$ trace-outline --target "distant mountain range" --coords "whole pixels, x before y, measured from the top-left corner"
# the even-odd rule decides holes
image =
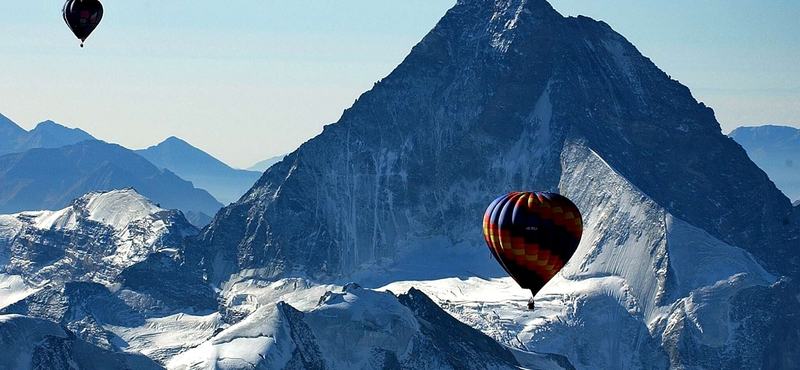
[[[161,170],[139,155],[118,145],[96,140],[89,140],[57,148],[37,148],[18,153],[0,155],[0,213],[13,213],[28,210],[53,210],[65,207],[74,199],[92,191],[110,190],[131,187],[164,207],[180,209],[188,214],[195,212],[208,216],[214,214],[223,205],[204,190],[194,188],[191,183],[166,170]]]
[[[40,123],[31,131],[27,131],[17,125],[6,117],[0,114],[0,148],[0,155],[21,152],[35,148],[55,148],[80,142],[86,140],[95,140],[93,136],[80,129],[71,129],[48,120]]]
[[[261,161],[247,170],[235,169],[179,138],[173,136],[156,145],[134,151],[161,169],[167,169],[184,179],[192,182],[194,186],[205,190],[225,205],[237,201],[254,183],[269,166],[281,160],[285,156],[277,156]],[[78,128],[68,128],[50,120],[39,123],[33,130],[27,131],[0,113],[0,139],[0,155],[21,152],[36,148],[55,148],[78,143],[85,140],[97,140],[92,135]]]
[[[783,191],[786,196],[795,201],[800,201],[800,129],[784,126],[765,125],[756,127],[740,127],[728,134],[747,151],[748,155],[759,167],[763,169],[779,189]]]
[[[274,164],[282,160],[286,155],[280,155],[276,156],[261,161],[250,167],[246,169],[248,170],[262,172],[266,171],[270,167]]]
[[[155,179],[152,170],[133,169],[129,172],[148,173],[149,179],[135,179],[131,177],[98,180],[91,184],[80,180],[80,176],[63,168],[64,152],[74,153],[75,148],[64,150],[27,152],[34,149],[55,149],[97,139],[79,128],[68,128],[50,120],[39,123],[34,129],[27,131],[6,117],[0,114],[0,156],[17,154],[5,160],[7,167],[14,163],[16,169],[9,173],[10,168],[0,169],[0,188],[5,187],[8,191],[0,197],[0,212],[16,212],[20,211],[57,208],[87,191],[110,190],[109,186],[135,187],[149,197],[166,205],[183,204],[180,208],[194,224],[202,226],[208,223],[214,213],[222,205],[209,200],[173,200],[155,194],[155,184],[148,186],[148,190],[138,189],[143,184]],[[148,161],[159,170],[166,170],[174,175],[163,175],[190,181],[192,186],[206,191],[217,200],[225,204],[234,202],[254,184],[263,171],[255,171],[234,169],[201,150],[176,137],[170,137],[161,143],[146,149],[130,151],[133,156],[137,154],[146,160],[141,162],[126,154],[126,162],[144,166]],[[115,144],[80,144],[85,149],[87,145],[105,148],[103,153],[119,155],[129,150]],[[32,166],[26,170],[42,172],[36,175],[21,174],[19,165],[27,163]],[[260,166],[268,166],[280,160],[281,156],[259,162]],[[42,182],[45,176],[49,181],[64,182],[56,186],[49,182]],[[62,174],[68,176],[72,180],[58,179]],[[48,155],[58,155],[60,159],[48,159]],[[115,146],[118,150],[107,151],[109,145]],[[47,199],[41,199],[43,192],[47,192]],[[16,159],[24,159],[24,163],[15,163]],[[37,183],[30,182],[39,175]],[[184,183],[180,188],[188,190]],[[95,162],[102,159],[96,155]],[[121,159],[118,157],[107,164]],[[171,193],[165,189],[162,193]]]
[[[96,347],[122,354],[141,353],[168,369],[546,369],[550,370],[601,369],[800,369],[800,316],[796,312],[800,288],[800,213],[738,144],[722,134],[714,113],[607,24],[584,17],[562,17],[544,0],[460,0],[390,75],[374,85],[323,132],[268,169],[241,199],[217,212],[214,220],[197,234],[182,225],[180,214],[169,214],[130,191],[82,196],[58,212],[25,212],[0,218],[0,342],[11,352],[80,364],[62,341],[43,349],[31,349],[43,336],[25,331],[35,327],[62,339],[74,336]],[[532,311],[527,305],[531,292],[521,288],[490,255],[483,240],[481,216],[495,196],[516,190],[549,190],[568,196],[580,210],[584,235],[572,259],[536,294]],[[559,253],[549,241],[537,247],[545,254]],[[52,321],[66,330],[41,322],[28,322],[31,317]],[[67,368],[37,363],[32,368]],[[189,235],[179,242],[167,235]]]
[[[158,144],[145,149],[134,151],[161,169],[168,169],[182,178],[190,181],[196,186],[206,190],[222,203],[227,204],[234,202],[240,198],[255,182],[261,176],[262,172],[234,169],[203,151],[178,138],[173,136]]]

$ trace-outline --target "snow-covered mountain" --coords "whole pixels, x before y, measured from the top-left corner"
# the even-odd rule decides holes
[[[196,234],[198,230],[188,222],[179,211],[162,209],[131,189],[86,194],[72,202],[70,206],[58,211],[25,212],[11,215],[0,215],[0,289],[3,293],[0,303],[0,314],[19,314],[48,320],[60,324],[81,340],[98,347],[119,352],[127,347],[109,328],[144,325],[148,320],[183,312],[216,309],[214,292],[186,267],[181,271],[184,238]]]
[[[800,213],[733,140],[723,135],[713,113],[606,24],[583,17],[563,18],[544,0],[460,0],[394,71],[365,94],[334,124],[269,169],[239,201],[224,208],[199,235],[172,250],[159,250],[115,274],[113,281],[66,281],[62,284],[29,286],[24,275],[0,276],[0,287],[16,298],[1,313],[42,317],[63,325],[93,345],[114,351],[144,354],[169,369],[362,369],[443,368],[605,369],[795,369],[800,367],[800,318],[797,314]],[[536,310],[525,308],[530,293],[519,288],[491,257],[481,235],[481,217],[490,200],[511,190],[555,190],[572,199],[583,213],[584,236],[574,257],[536,297]],[[36,241],[19,248],[39,251]]]
[[[161,169],[167,169],[184,179],[191,181],[194,185],[207,191],[225,205],[236,201],[250,188],[260,176],[262,171],[251,171],[234,169],[199,149],[176,137],[170,137],[157,145],[144,149],[134,151]]]
[[[33,211],[0,216],[0,271],[6,274],[21,275],[26,281],[34,286],[50,283],[62,283],[74,281],[91,281],[107,284],[113,283],[122,270],[142,261],[155,252],[175,250],[181,246],[184,238],[197,233],[197,229],[186,221],[182,214],[176,210],[168,210],[158,207],[132,189],[90,193],[74,200],[67,208],[56,211]]]
[[[520,350],[560,354],[576,369],[707,368],[796,368],[800,320],[787,308],[796,305],[800,236],[800,215],[736,142],[723,135],[711,109],[693,99],[689,89],[672,79],[605,23],[583,17],[565,19],[543,0],[461,0],[392,73],[367,92],[338,121],[271,168],[240,201],[223,209],[201,234],[198,252],[211,282],[217,284],[251,275],[274,280],[301,274],[323,281],[351,279],[373,288],[416,285],[453,314],[509,346]],[[486,257],[479,223],[484,209],[495,196],[513,190],[555,190],[574,200],[583,213],[587,231],[573,260],[537,298],[537,311],[520,313],[525,298]],[[479,296],[482,283],[508,293],[506,301]],[[463,259],[439,259],[446,256],[465,255]]]
[[[511,352],[487,336],[451,318],[422,293],[415,290],[401,296],[359,288],[355,283],[342,287],[314,284],[302,279],[291,279],[260,286],[257,279],[244,278],[230,285],[222,296],[224,309],[218,313],[215,293],[194,273],[181,240],[197,232],[177,211],[163,210],[130,189],[116,191],[88,194],[61,211],[28,212],[0,217],[0,288],[4,293],[0,308],[0,333],[9,332],[8,346],[19,349],[19,358],[5,358],[14,369],[37,368],[42,361],[57,364],[76,362],[81,369],[157,368],[143,354],[171,368],[243,368],[261,362],[268,368],[307,369],[392,368],[400,366],[422,369],[515,369],[519,365]],[[23,323],[31,333],[18,333],[17,323]],[[93,356],[99,356],[94,365],[81,362]],[[348,342],[355,337],[362,337],[356,344]],[[286,301],[309,312],[298,311]]]
[[[67,206],[71,200],[91,191],[101,191],[131,187],[135,188],[144,195],[167,208],[176,208],[187,212],[199,212],[209,215],[214,214],[222,205],[204,190],[194,188],[191,183],[180,178],[170,171],[160,170],[142,157],[118,145],[96,140],[90,140],[57,148],[38,148],[19,153],[0,156],[0,212],[13,213],[28,210],[54,210]]]
[[[116,353],[96,347],[77,339],[73,333],[54,323],[45,320],[16,315],[0,315],[0,346],[3,354],[0,358],[0,369],[9,370],[26,369],[69,370],[77,369],[88,370],[126,369],[134,370],[161,369],[161,367],[145,356],[132,354]]]
[[[765,125],[754,127],[740,127],[732,131],[729,136],[735,140],[745,149],[752,160],[763,169],[781,190],[791,199],[800,201],[800,129],[784,126]]]
[[[272,369],[517,369],[519,365],[510,351],[488,337],[449,316],[424,294],[416,290],[397,296],[390,293],[361,289],[357,284],[348,284],[339,292],[326,292],[313,307],[303,312],[282,301],[261,306],[244,319],[208,341],[171,359],[168,364],[169,369],[202,369],[231,368],[242,369],[255,364]]]

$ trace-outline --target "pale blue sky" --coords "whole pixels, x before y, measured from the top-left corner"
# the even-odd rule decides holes
[[[0,25],[0,112],[28,130],[47,118],[70,127],[80,127],[99,138],[135,149],[154,145],[169,136],[178,136],[233,166],[246,168],[259,160],[290,151],[320,132],[323,125],[337,121],[343,110],[378,80],[386,76],[456,1],[452,0],[230,0],[225,2],[196,0],[101,0],[105,8],[104,20],[82,49],[61,19],[62,0],[40,0],[3,3]],[[669,74],[689,87],[697,99],[714,108],[725,133],[741,125],[779,124],[800,127],[800,0],[684,0],[658,1],[624,0],[551,0],[552,5],[564,15],[583,14],[609,23]]]

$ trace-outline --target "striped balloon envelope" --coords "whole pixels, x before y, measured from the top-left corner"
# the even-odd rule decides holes
[[[576,251],[582,234],[582,220],[578,208],[567,198],[558,194],[546,192],[513,192],[495,199],[486,210],[483,221],[483,229],[486,242],[493,255],[505,270],[522,288],[531,290],[534,295],[563,267]]]

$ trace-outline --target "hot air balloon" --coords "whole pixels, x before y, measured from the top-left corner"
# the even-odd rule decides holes
[[[86,39],[98,25],[102,18],[103,12],[103,8],[101,4],[98,0],[67,0],[62,10],[62,14],[65,21],[77,38],[81,40],[81,48]]]
[[[486,210],[483,222],[485,240],[494,257],[511,277],[524,289],[530,289],[534,295],[562,268],[576,251],[582,232],[582,220],[578,209],[569,199],[558,194],[546,192],[513,192],[495,199]],[[533,309],[533,297],[527,306]]]

